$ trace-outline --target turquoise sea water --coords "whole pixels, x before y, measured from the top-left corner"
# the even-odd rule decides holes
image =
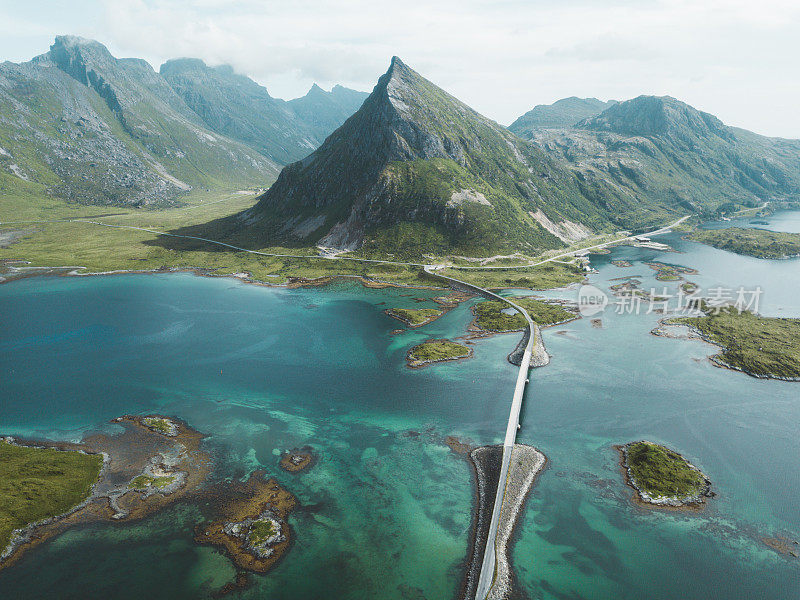
[[[298,541],[277,569],[255,581],[240,597],[278,599],[333,598],[449,599],[455,596],[467,545],[472,493],[468,465],[443,445],[450,433],[483,444],[502,440],[516,370],[504,360],[518,339],[514,334],[478,341],[471,360],[414,370],[405,368],[404,351],[422,339],[463,335],[470,318],[467,304],[422,329],[391,336],[400,323],[381,312],[391,306],[423,306],[412,299],[441,292],[396,289],[370,290],[351,282],[307,290],[283,290],[182,274],[71,278],[32,278],[0,286],[0,363],[3,375],[0,433],[74,440],[123,413],[156,412],[177,415],[207,434],[222,473],[240,477],[259,466],[279,478],[305,505],[290,518]],[[800,598],[800,562],[777,555],[759,542],[762,535],[800,538],[800,435],[800,384],[758,380],[713,366],[704,358],[715,350],[702,342],[659,338],[649,335],[661,314],[619,315],[607,308],[600,330],[585,319],[544,331],[552,364],[532,372],[519,439],[538,447],[551,459],[527,506],[512,556],[521,582],[532,598],[566,599]],[[0,573],[1,598],[202,598],[234,577],[234,569],[224,555],[192,543],[192,529],[202,517],[197,507],[183,503],[142,522],[77,528],[29,553],[20,563]],[[740,257],[672,236],[667,239],[683,253],[661,253],[625,247],[592,259],[599,271],[590,281],[605,290],[613,278],[640,274],[645,289],[665,287],[641,261],[657,260],[699,268],[689,279],[704,287],[763,286],[761,311],[769,315],[800,316],[800,260],[769,261]],[[648,512],[632,505],[619,473],[613,444],[643,438],[668,444],[694,461],[709,475],[719,496],[700,514]],[[279,451],[309,443],[319,450],[322,460],[306,474],[290,475],[276,468]],[[797,212],[769,217],[773,229],[797,223]],[[610,265],[615,257],[633,261],[631,269]],[[546,294],[574,299],[574,289]]]

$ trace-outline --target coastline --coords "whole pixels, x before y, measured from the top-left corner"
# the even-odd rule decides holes
[[[724,345],[710,338],[700,330],[691,324],[687,323],[668,323],[674,317],[667,317],[659,320],[658,326],[650,331],[651,335],[673,339],[698,339],[720,350],[720,352],[707,356],[707,360],[716,367],[725,369],[747,375],[756,379],[767,380],[776,380],[790,382],[800,382],[800,377],[786,377],[782,376],[756,373],[751,372],[744,368],[729,364],[723,359],[723,353],[728,349]],[[675,335],[670,335],[666,327],[683,327],[689,330],[690,334],[685,336]]]

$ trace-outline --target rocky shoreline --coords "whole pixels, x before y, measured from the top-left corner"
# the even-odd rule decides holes
[[[103,455],[103,466],[89,496],[84,502],[65,513],[31,524],[15,532],[11,542],[0,557],[0,570],[17,561],[26,551],[63,532],[71,526],[103,521],[128,521],[141,518],[155,512],[198,489],[210,472],[210,456],[200,449],[200,443],[204,436],[176,419],[156,415],[140,416],[127,415],[111,421],[124,427],[124,431],[116,435],[97,434],[87,437],[79,443],[33,442],[14,440],[19,445],[57,449]],[[158,432],[144,424],[144,419],[157,418],[170,423],[175,429],[174,435],[169,436]]]

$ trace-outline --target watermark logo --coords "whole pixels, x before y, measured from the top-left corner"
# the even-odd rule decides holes
[[[737,289],[718,287],[714,287],[704,291],[695,286],[686,291],[681,285],[675,293],[664,287],[659,290],[652,288],[648,291],[639,288],[637,283],[615,286],[613,306],[615,314],[629,314],[676,313],[691,314],[701,310],[707,314],[718,314],[725,309],[731,309],[741,313],[747,311],[758,313],[760,301],[763,291],[759,286],[751,289],[741,287]],[[577,306],[581,316],[590,317],[602,312],[612,303],[604,291],[592,285],[582,285],[578,292]]]
[[[578,308],[582,317],[590,317],[603,311],[609,303],[608,295],[600,289],[591,285],[584,285],[579,289],[578,296]]]

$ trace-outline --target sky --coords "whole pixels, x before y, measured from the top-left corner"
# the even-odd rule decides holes
[[[185,56],[198,57],[213,65],[226,63],[265,86],[274,97],[289,98],[303,95],[314,81],[327,90],[337,83],[369,92],[393,55],[483,114],[505,125],[536,105],[571,96],[624,100],[641,94],[670,95],[718,116],[726,123],[773,136],[800,138],[800,0],[427,0],[347,0],[73,0],[67,3],[32,0],[0,0],[0,60],[25,61],[46,51],[57,33],[78,35],[103,42],[116,57],[143,57],[157,69],[166,59]]]

